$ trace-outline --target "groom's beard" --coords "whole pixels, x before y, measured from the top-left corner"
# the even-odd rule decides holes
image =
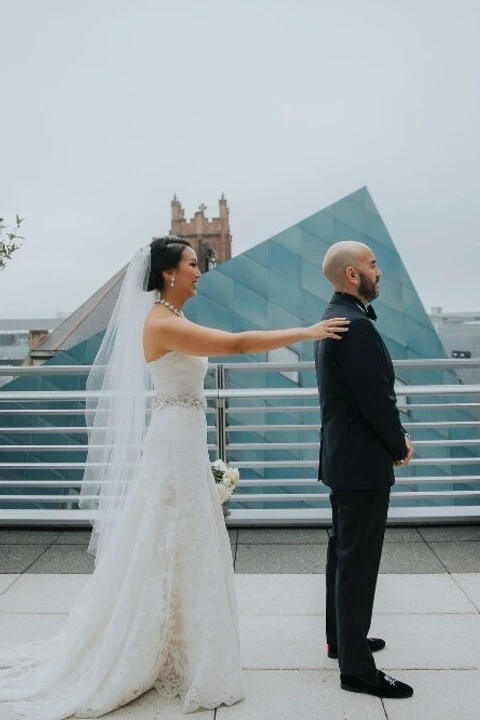
[[[360,284],[358,290],[361,297],[365,299],[368,303],[374,300],[378,297],[380,291],[378,285],[379,280],[375,281],[372,281],[366,277],[363,273],[359,273],[360,275]]]

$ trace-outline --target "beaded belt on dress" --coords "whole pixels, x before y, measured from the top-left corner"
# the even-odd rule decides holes
[[[205,398],[201,396],[190,394],[180,394],[182,395],[166,396],[155,396],[154,398],[153,405],[155,409],[163,409],[167,407],[177,406],[187,408],[196,408],[205,411],[207,407]]]

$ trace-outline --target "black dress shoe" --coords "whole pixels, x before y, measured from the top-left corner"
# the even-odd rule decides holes
[[[378,638],[367,638],[367,642],[370,648],[371,652],[376,652],[385,648],[385,640]],[[330,659],[338,659],[338,648],[331,644],[327,644],[327,654]]]
[[[368,694],[383,698],[391,698],[404,699],[413,696],[413,688],[407,684],[397,680],[386,674],[378,670],[378,679],[376,683],[367,680],[361,677],[340,674],[341,686],[342,689],[352,692]]]

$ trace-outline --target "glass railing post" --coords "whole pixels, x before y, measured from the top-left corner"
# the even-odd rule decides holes
[[[217,448],[218,458],[226,462],[226,411],[225,413],[226,401],[223,399],[217,398],[216,402],[217,420]],[[218,364],[216,367],[216,386],[217,390],[223,390],[225,387],[225,372],[223,364]]]

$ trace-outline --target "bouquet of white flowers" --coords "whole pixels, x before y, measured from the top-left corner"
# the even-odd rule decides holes
[[[211,468],[217,487],[219,495],[220,504],[226,503],[234,492],[235,488],[239,481],[239,473],[238,469],[227,465],[220,459],[211,464]]]

